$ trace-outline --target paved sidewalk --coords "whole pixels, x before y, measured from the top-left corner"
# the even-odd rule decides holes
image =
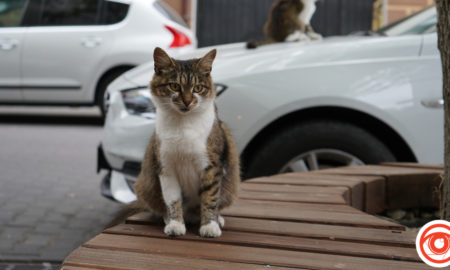
[[[121,206],[102,197],[99,188],[101,176],[96,174],[96,147],[101,138],[102,128],[99,119],[91,119],[83,115],[82,119],[46,116],[28,118],[23,116],[17,117],[1,114],[0,121],[0,269],[54,269],[73,249],[100,232]],[[33,262],[33,265],[23,263]]]

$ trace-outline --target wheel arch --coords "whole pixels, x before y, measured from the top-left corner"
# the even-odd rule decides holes
[[[273,121],[260,130],[245,147],[241,155],[242,169],[244,173],[249,160],[253,157],[256,150],[265,140],[269,139],[277,133],[281,128],[287,128],[294,123],[298,123],[317,120],[335,120],[352,124],[364,129],[376,137],[390,149],[398,161],[416,162],[417,159],[409,145],[392,127],[375,117],[366,113],[356,110],[347,108],[330,106],[317,107],[302,109],[285,115]]]
[[[98,104],[99,102],[99,98],[101,98],[99,94],[100,89],[103,83],[107,81],[111,75],[112,76],[118,73],[123,73],[135,67],[137,65],[129,64],[124,64],[120,65],[114,66],[108,69],[104,72],[103,73],[97,81],[96,86],[95,84],[94,99],[94,104]]]

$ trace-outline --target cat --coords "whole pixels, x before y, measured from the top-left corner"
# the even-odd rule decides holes
[[[150,84],[152,99],[157,109],[155,130],[151,138],[142,164],[142,168],[134,187],[138,199],[136,205],[162,217],[165,223],[164,232],[170,236],[180,236],[186,233],[185,221],[195,223],[200,222],[199,234],[203,237],[219,237],[224,223],[223,217],[219,215],[219,210],[230,205],[236,197],[240,180],[239,158],[233,137],[226,125],[218,118],[215,103],[215,91],[211,76],[212,65],[216,55],[216,49],[212,50],[199,59],[183,60],[175,60],[159,47],[154,52],[154,74]]]
[[[273,4],[270,10],[269,17],[264,27],[265,40],[257,41],[249,41],[247,44],[247,48],[252,49],[262,45],[280,42],[301,40],[300,41],[312,39],[314,40],[323,38],[322,36],[314,31],[310,23],[310,21],[316,9],[315,2],[318,0],[276,0]]]

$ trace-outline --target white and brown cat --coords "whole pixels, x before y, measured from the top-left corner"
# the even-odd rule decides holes
[[[224,225],[224,219],[219,215],[219,210],[231,204],[236,197],[240,180],[239,159],[234,140],[226,125],[218,118],[215,102],[215,91],[210,73],[217,50],[211,51],[201,58],[183,61],[174,59],[161,49],[157,47],[154,51],[154,61],[155,73],[150,84],[152,99],[157,109],[155,131],[148,146],[139,176],[134,186],[138,199],[133,207],[147,210],[164,219],[165,225],[164,232],[171,236],[183,235],[186,231],[185,222],[200,223],[199,233],[203,237],[217,237],[221,235],[221,229]]]
[[[316,0],[276,0],[273,4],[270,10],[269,17],[264,26],[265,39],[258,41],[249,41],[247,44],[247,48],[252,49],[262,45],[280,42],[291,41],[300,41],[312,39],[321,39],[322,36],[314,31],[310,23],[312,17],[316,9]]]

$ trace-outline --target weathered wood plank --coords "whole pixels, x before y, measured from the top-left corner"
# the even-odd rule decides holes
[[[221,213],[225,216],[244,217],[275,220],[303,222],[312,223],[323,224],[342,225],[360,227],[387,229],[404,230],[404,227],[398,224],[381,219],[356,210],[350,206],[344,205],[332,205],[318,204],[308,205],[301,203],[275,202],[254,201],[242,200],[238,200],[234,205],[229,208],[222,210]]]
[[[291,215],[299,211],[307,210],[323,212],[340,213],[362,214],[367,217],[367,214],[348,205],[323,204],[311,203],[282,202],[266,202],[255,200],[256,201],[247,200],[243,200],[237,199],[230,208],[251,207],[263,207],[270,206],[277,209],[282,212],[287,212],[288,210],[292,210]]]
[[[385,259],[391,259],[421,262],[415,249],[411,248],[381,245],[343,242],[338,240],[327,240],[274,235],[231,231],[225,231],[220,238],[199,239],[196,228],[190,228],[186,235],[175,239],[182,240],[182,239],[236,245],[268,248],[277,249],[284,249],[329,254],[350,256]],[[108,229],[103,233],[108,233],[124,235],[143,236],[159,238],[168,238],[163,232],[163,227],[155,225],[146,225],[122,224]]]
[[[87,268],[89,267],[72,266],[63,266],[62,265],[61,270],[93,270],[91,269],[98,270],[102,270],[102,268],[96,267],[91,267]]]
[[[347,176],[339,176],[319,175],[303,173],[289,173],[287,174],[282,174],[269,177],[263,177],[251,179],[246,181],[245,184],[265,184],[276,185],[283,184],[303,186],[326,187],[345,187],[349,189],[348,196],[350,199],[350,205],[359,210],[365,210],[365,188],[363,180],[357,177]],[[376,179],[376,177],[361,177],[364,178]]]
[[[239,191],[239,199],[255,200],[268,201],[291,202],[308,203],[331,204],[340,204],[345,205],[350,203],[347,201],[350,201],[348,192],[344,192],[342,195],[336,194],[310,193],[294,193],[274,192],[260,191],[244,190]]]
[[[277,185],[270,184],[250,183],[244,183],[240,185],[240,190],[254,191],[271,192],[295,193],[297,194],[310,193],[333,194],[342,194],[348,190],[348,187],[336,186],[332,187],[332,186],[325,187],[315,186],[302,186],[278,183]],[[272,177],[273,181],[277,181],[275,177]]]
[[[442,170],[438,169],[407,167],[368,165],[369,166],[346,167],[336,168],[313,172],[317,174],[348,175],[360,175],[383,176],[386,180],[386,195],[385,193],[386,208],[391,209],[420,207],[439,207],[439,202],[436,190],[441,181],[440,175],[442,174]],[[404,192],[407,186],[408,192]]]
[[[422,263],[406,262],[391,260],[386,260],[335,255],[274,249],[260,248],[240,246],[234,246],[225,244],[211,243],[204,241],[192,241],[129,236],[123,235],[105,234],[101,234],[96,237],[82,246],[89,248],[134,252],[156,255],[177,256],[191,258],[213,260],[240,263],[266,265],[284,267],[310,268],[313,269],[365,269],[369,270],[382,269],[391,270],[404,269],[428,269],[426,265]]]
[[[385,245],[391,245],[415,248],[415,233],[401,231],[353,227],[304,223],[246,218],[234,217],[226,217],[224,230],[228,231],[249,232],[276,235],[294,236],[301,237],[306,237],[318,239],[328,239],[352,242],[371,243]],[[127,223],[134,224],[141,224],[148,225],[152,223],[148,213],[143,212],[127,218]]]
[[[382,163],[379,165],[386,166],[400,167],[417,168],[424,169],[439,170],[443,171],[444,169],[444,165],[442,164],[425,164],[421,163],[405,162],[384,162],[386,163]]]
[[[351,193],[348,194],[352,198],[351,205],[357,209],[363,210],[368,213],[373,214],[383,212],[386,208],[386,204],[385,200],[386,196],[386,192],[385,177],[376,175],[340,174],[327,173],[329,170],[323,170],[318,173],[317,171],[309,173],[292,173],[277,175],[269,177],[251,179],[245,182],[248,183],[268,183],[276,184],[281,183],[295,185],[293,184],[320,186],[345,186],[351,188]]]
[[[222,260],[214,260],[198,258],[190,258],[183,256],[171,256],[164,254],[149,253],[145,251],[132,252],[126,251],[80,247],[70,254],[66,259],[64,263],[63,269],[70,270],[78,270],[78,267],[91,269],[114,270],[146,270],[153,269],[176,270],[182,269],[193,270],[199,269],[210,270],[236,269],[251,270],[262,270],[267,269],[265,265],[247,264],[231,262],[227,262]],[[281,270],[288,270],[287,268],[275,267],[272,269]]]

